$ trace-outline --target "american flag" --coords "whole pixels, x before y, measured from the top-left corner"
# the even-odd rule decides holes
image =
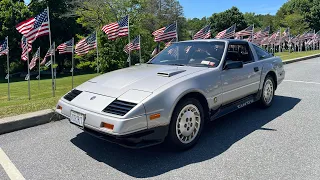
[[[6,37],[5,40],[0,43],[0,56],[5,55],[7,55],[9,50],[8,49],[8,43],[7,45],[8,41]]]
[[[209,39],[211,36],[211,25],[208,25],[206,26],[199,31],[194,35],[193,39]]]
[[[255,33],[254,38],[257,39],[261,39],[266,37],[269,36],[270,28],[270,26],[266,27],[264,30],[258,31],[260,32]]]
[[[50,29],[49,24],[48,12],[46,8],[44,11],[35,17],[22,22],[17,25],[16,28],[20,33],[24,35],[30,44],[34,42],[37,38],[41,36],[48,35],[50,31],[48,30]]]
[[[22,35],[21,44],[22,51],[21,58],[22,60],[27,61],[28,59],[28,52],[31,52],[32,50],[32,45],[28,43],[26,38],[23,36]]]
[[[75,49],[75,53],[80,56],[87,54],[90,50],[95,49],[97,46],[96,37],[96,33],[94,33],[88,36],[88,37],[83,39],[77,43]]]
[[[54,43],[53,43],[47,52],[44,58],[43,59],[40,64],[43,65],[47,64],[46,63],[46,58],[52,56],[53,55],[55,51],[55,49],[54,45],[55,47]]]
[[[269,38],[269,40],[270,44],[274,44],[278,43],[276,42],[280,36],[280,30],[278,30],[278,31],[272,34]]]
[[[252,25],[248,27],[243,30],[240,31],[236,33],[236,36],[251,36],[253,32],[254,29],[254,25]]]
[[[73,43],[73,39],[70,40],[61,44],[57,47],[57,49],[59,52],[59,54],[72,53],[73,51],[73,45],[74,47]]]
[[[34,55],[29,65],[30,70],[31,70],[36,66],[37,60],[41,59],[40,58],[40,46]]]
[[[155,37],[154,41],[157,42],[163,41],[169,39],[171,39],[177,37],[177,30],[176,23],[172,23],[174,24],[171,24],[152,33]]]
[[[164,49],[168,47],[174,42],[176,42],[176,38],[173,38],[173,39],[165,43],[165,45]]]
[[[133,50],[139,50],[140,48],[140,36],[137,36],[136,38],[124,47],[124,50],[127,54]]]
[[[109,41],[110,40],[113,40],[119,37],[128,36],[129,30],[129,16],[127,15],[117,22],[112,23],[104,26],[102,29],[108,36]]]
[[[225,30],[218,33],[215,38],[220,39],[227,39],[231,38],[235,36],[235,33],[236,25],[234,25],[232,26],[227,29],[225,29]]]

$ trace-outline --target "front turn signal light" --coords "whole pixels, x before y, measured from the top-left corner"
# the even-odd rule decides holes
[[[103,127],[108,129],[113,130],[114,129],[114,125],[113,124],[103,123]]]
[[[156,119],[161,117],[160,113],[156,113],[158,114],[154,114],[150,115],[149,119],[152,120]]]

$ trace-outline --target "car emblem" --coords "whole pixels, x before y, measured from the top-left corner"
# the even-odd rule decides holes
[[[92,100],[96,99],[96,96],[94,96],[89,99]]]

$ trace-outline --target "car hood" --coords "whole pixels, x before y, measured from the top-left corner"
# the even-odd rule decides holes
[[[149,92],[153,92],[162,86],[174,80],[193,73],[207,69],[203,67],[177,66],[163,65],[143,64],[110,72],[96,77],[77,87],[80,90],[98,94],[112,97],[116,98],[120,96],[126,92],[130,90],[136,90]]]

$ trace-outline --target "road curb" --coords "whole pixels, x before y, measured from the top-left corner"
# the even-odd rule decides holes
[[[318,54],[316,54],[303,57],[292,59],[288,59],[290,60],[283,61],[283,64],[291,64],[292,63],[306,60],[318,57],[320,57],[320,53]]]
[[[8,133],[11,132],[31,127],[47,123],[54,121],[62,120],[63,118],[62,116],[56,113],[51,109],[48,109],[40,111],[19,115],[17,116],[8,117],[1,119],[0,120],[0,134]]]

